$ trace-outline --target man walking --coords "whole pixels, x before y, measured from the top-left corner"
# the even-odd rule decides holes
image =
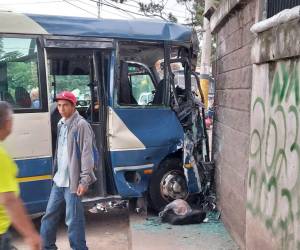
[[[22,202],[18,196],[19,192],[19,188],[16,176],[17,176],[17,167],[13,160],[7,153],[0,143],[0,250],[12,250],[8,229],[11,223],[15,228],[24,238],[26,243],[30,246],[32,250],[41,250],[41,240],[32,223],[27,215]],[[13,112],[11,106],[6,102],[0,100],[0,142],[4,141],[11,132],[12,130],[12,116]]]
[[[56,233],[60,217],[65,206],[66,215],[65,222],[68,228],[68,234],[70,246],[73,250],[84,250],[88,249],[86,245],[85,234],[85,222],[83,205],[80,198],[87,192],[89,185],[96,181],[93,170],[95,163],[93,152],[93,140],[94,134],[89,124],[75,109],[76,102],[76,98],[72,92],[64,91],[57,96],[57,108],[62,117],[58,124],[58,128],[57,133],[58,137],[56,149],[56,154],[54,160],[54,183],[52,188],[45,215],[42,219],[41,230],[41,234],[43,241],[43,249],[48,250],[52,250],[57,249],[56,244]]]

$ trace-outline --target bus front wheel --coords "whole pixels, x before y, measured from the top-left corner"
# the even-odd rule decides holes
[[[153,209],[157,211],[161,211],[167,204],[176,199],[183,199],[185,200],[188,196],[188,192],[186,180],[183,172],[182,163],[180,159],[176,158],[170,158],[163,161],[160,165],[158,169],[152,175],[149,187],[149,204]]]

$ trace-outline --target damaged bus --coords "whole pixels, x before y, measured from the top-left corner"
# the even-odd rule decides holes
[[[30,214],[39,214],[45,210],[52,183],[52,161],[55,148],[57,122],[60,118],[54,100],[55,95],[63,90],[72,91],[78,98],[77,109],[82,116],[89,121],[95,133],[100,156],[99,166],[95,169],[98,180],[90,188],[83,200],[87,204],[94,204],[106,200],[146,198],[150,206],[158,210],[171,201],[178,198],[186,199],[189,195],[205,193],[211,183],[208,166],[210,162],[207,135],[204,122],[204,108],[201,101],[201,89],[198,81],[199,91],[191,91],[191,77],[199,78],[194,72],[198,50],[198,41],[195,34],[190,28],[177,24],[151,20],[112,20],[72,17],[18,14],[9,12],[0,12],[0,99],[10,102],[14,109],[14,129],[5,146],[14,158],[19,168],[19,179],[21,190],[21,195]],[[185,86],[176,86],[172,72],[174,64],[181,65],[184,71]]]

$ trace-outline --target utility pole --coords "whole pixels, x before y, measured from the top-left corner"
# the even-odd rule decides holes
[[[99,20],[101,17],[100,18],[100,13],[102,2],[102,0],[98,0],[97,2],[98,14],[97,16]]]
[[[204,96],[205,102],[205,106],[207,109],[208,105],[208,97],[210,81],[211,75],[210,77],[211,61],[211,47],[212,37],[210,27],[210,22],[208,18],[210,18],[210,16],[208,17],[204,14],[204,22],[203,26],[204,32],[202,44],[202,50],[200,66],[200,78],[201,86]],[[213,5],[213,1],[211,0],[205,0],[205,9],[204,13],[207,13],[208,13],[211,8]]]

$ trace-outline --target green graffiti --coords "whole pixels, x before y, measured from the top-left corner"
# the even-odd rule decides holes
[[[278,111],[279,112],[281,113],[284,126],[284,139],[283,137],[284,145],[284,149],[286,146],[286,133],[287,129],[286,116],[282,105],[281,105],[277,106],[277,107],[275,111],[275,115]]]
[[[272,176],[268,183],[268,188],[267,186],[269,193],[271,190],[273,186],[274,192],[275,190],[274,204],[272,213],[272,217],[275,217],[276,215],[277,208],[278,196],[277,185],[277,181],[275,177],[273,176]]]
[[[286,197],[286,198],[288,202],[288,218],[290,221],[294,221],[294,218],[292,210],[292,198],[291,194],[289,190],[284,188],[281,193],[282,197]]]
[[[299,78],[300,60],[293,62],[289,61],[277,63],[276,70],[272,79],[272,85],[270,93],[261,93],[261,96],[255,96],[254,102],[252,106],[252,119],[259,119],[263,122],[257,127],[252,128],[250,139],[250,163],[253,166],[248,175],[248,193],[247,208],[253,216],[260,218],[264,223],[265,227],[277,238],[280,243],[279,247],[283,249],[300,249],[300,146],[299,141],[300,119],[299,110],[300,100],[300,83]],[[263,99],[266,97],[268,103]],[[283,218],[282,213],[286,214]],[[256,120],[253,124],[257,124]]]
[[[254,215],[257,214],[261,215],[263,213],[261,212],[265,210],[265,206],[266,204],[265,202],[263,209],[261,203],[261,199],[262,195],[263,187],[267,187],[267,182],[265,173],[264,175],[263,173],[260,179],[260,183],[258,189],[259,190],[257,194],[258,194],[257,197],[256,204],[254,212]],[[263,198],[265,198],[264,196]]]
[[[263,99],[261,97],[257,97],[254,103],[253,107],[253,111],[254,113],[256,109],[256,105],[260,104],[258,105],[260,105],[263,112],[263,123],[262,125],[264,129],[265,125],[265,105]],[[261,139],[264,140],[265,130],[263,130],[262,134]]]
[[[276,99],[280,105],[284,99],[285,98],[286,103],[289,99],[291,94],[294,93],[296,106],[297,105],[298,106],[300,102],[300,98],[299,77],[299,73],[297,68],[297,64],[293,64],[293,69],[289,72],[286,68],[284,64],[281,64],[279,68],[280,68],[280,70],[276,72],[274,77],[273,84],[271,100],[271,107],[273,107],[275,103]],[[281,76],[280,74],[281,71]]]
[[[265,152],[265,165],[267,169],[268,172],[271,172],[272,168],[274,165],[276,157],[277,145],[277,126],[273,118],[270,118],[269,121],[267,131],[266,143]],[[274,151],[273,149],[271,164],[268,164],[267,160],[267,156],[269,147],[269,142],[271,126],[272,126],[275,132],[275,136]]]
[[[249,210],[253,211],[254,209],[252,205],[255,201],[256,192],[257,180],[257,176],[256,171],[254,167],[252,167],[249,172],[248,181],[248,185],[249,189],[253,189],[252,188],[254,189],[250,191],[254,192],[253,193],[253,200],[247,201],[246,206]]]
[[[278,71],[275,74],[274,80],[273,83],[272,93],[271,106],[274,106],[276,95],[278,98],[278,103],[281,103],[284,98],[286,89],[287,89],[289,76],[287,71],[286,70],[284,65],[281,65],[282,79],[281,78]],[[282,81],[282,85],[281,83]]]
[[[259,158],[261,162],[261,145],[262,141],[259,131],[256,129],[254,129],[251,135],[250,140],[250,155],[252,158],[257,156],[257,154],[259,154]],[[252,151],[252,146],[254,143],[254,139],[255,135],[257,137],[258,141],[257,149],[253,152]]]
[[[287,102],[289,99],[292,92],[294,93],[295,98],[295,102],[297,106],[299,105],[300,101],[300,97],[299,80],[299,71],[298,73],[296,66],[298,65],[295,65],[290,77],[290,80],[288,89],[286,95],[285,101]]]
[[[284,149],[280,148],[276,157],[276,161],[275,159],[276,164],[274,169],[274,174],[276,174],[276,178],[279,178],[281,174],[282,163],[284,160],[285,166],[285,173],[287,176],[287,159]],[[277,171],[276,167],[278,164],[279,160],[281,156],[281,160],[279,164],[279,166]]]
[[[295,122],[296,132],[294,142],[294,144],[298,142],[299,125],[299,116],[298,111],[296,106],[290,106],[288,112],[289,113],[293,113],[295,117]]]
[[[261,146],[262,142],[264,139],[264,129],[262,135],[262,137],[260,134],[258,130],[259,129],[254,129],[252,133],[251,132],[250,143],[250,157],[256,157],[258,153],[259,154],[259,158],[261,162]],[[262,125],[263,129],[265,125],[265,106],[262,98],[261,97],[257,97],[254,103],[252,111],[255,112],[257,105],[260,105],[263,112],[263,127]],[[254,143],[254,139],[255,135],[257,137],[258,141],[257,149],[252,152],[252,147],[251,147]]]

